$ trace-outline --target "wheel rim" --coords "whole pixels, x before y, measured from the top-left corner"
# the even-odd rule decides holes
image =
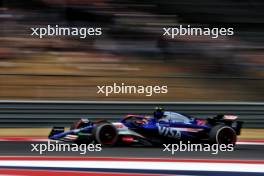
[[[106,145],[111,145],[115,142],[117,134],[116,135],[116,131],[112,126],[108,125],[106,126],[104,126],[100,131],[99,136],[101,144]]]
[[[236,141],[236,136],[234,135],[234,131],[232,129],[228,128],[223,128],[223,129],[219,131],[218,136],[218,144],[234,144]]]

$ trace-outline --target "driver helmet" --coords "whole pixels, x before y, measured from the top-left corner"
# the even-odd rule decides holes
[[[161,107],[156,107],[154,113],[154,118],[161,119],[164,115],[164,109]]]

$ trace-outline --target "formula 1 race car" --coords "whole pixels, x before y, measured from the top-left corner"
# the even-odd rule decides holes
[[[87,143],[99,143],[103,146],[125,145],[127,146],[132,145],[155,146],[161,145],[165,143],[176,143],[180,141],[190,141],[202,143],[219,144],[235,144],[237,139],[237,135],[240,135],[240,131],[242,127],[242,122],[237,120],[237,116],[229,115],[217,115],[216,117],[205,119],[200,119],[181,114],[174,112],[165,111],[160,118],[150,116],[134,115],[127,115],[119,122],[109,122],[105,120],[94,122],[92,122],[87,119],[82,119],[74,123],[68,132],[64,130],[64,127],[53,127],[53,128],[49,135],[49,139],[56,140],[78,143],[78,144]]]

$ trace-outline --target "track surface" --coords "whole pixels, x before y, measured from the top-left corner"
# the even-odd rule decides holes
[[[32,147],[31,144],[43,144],[46,142],[8,142],[0,142],[0,156],[69,156],[90,157],[124,157],[147,158],[171,158],[178,159],[182,158],[193,159],[224,159],[247,160],[264,160],[264,145],[237,145],[235,151],[229,152],[220,152],[216,155],[209,152],[176,152],[173,156],[169,151],[163,152],[163,148],[126,147],[110,148],[105,148],[100,152],[88,152],[84,155],[78,154],[81,152],[46,152],[41,155],[37,151],[31,152]]]

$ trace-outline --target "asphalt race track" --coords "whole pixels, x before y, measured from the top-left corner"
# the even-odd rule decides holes
[[[220,152],[217,154],[212,154],[209,152],[177,152],[173,155],[167,151],[163,152],[163,148],[143,147],[122,147],[104,148],[99,152],[88,152],[84,155],[81,155],[80,152],[45,152],[41,155],[37,151],[31,152],[32,147],[31,144],[41,144],[46,142],[26,142],[22,141],[18,142],[12,141],[2,141],[0,144],[0,156],[61,156],[59,157],[67,156],[90,157],[122,157],[126,158],[127,157],[132,158],[130,157],[141,158],[166,158],[179,159],[183,158],[188,159],[215,159],[250,160],[264,160],[264,144],[258,145],[254,145],[252,144],[248,145],[242,144],[244,145],[237,145],[235,150],[231,152]]]

